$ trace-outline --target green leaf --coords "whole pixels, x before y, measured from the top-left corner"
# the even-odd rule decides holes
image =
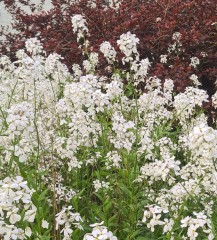
[[[46,189],[39,195],[38,200],[39,201],[40,201],[44,199],[45,199],[45,197],[48,191],[48,189]]]
[[[127,196],[132,197],[132,193],[127,187],[127,186],[122,183],[119,183],[118,186]]]

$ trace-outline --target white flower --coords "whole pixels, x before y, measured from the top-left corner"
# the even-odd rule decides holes
[[[89,226],[94,228],[95,227],[100,226],[104,224],[104,221],[103,221],[99,223],[90,224]]]
[[[153,215],[150,221],[147,225],[147,227],[151,229],[152,232],[154,232],[155,228],[155,226],[160,225],[164,225],[164,222],[160,220],[161,216],[161,214],[153,214]]]
[[[172,230],[174,224],[174,220],[172,219],[164,219],[165,224],[163,229],[163,233],[164,233],[168,232]]]
[[[143,217],[142,222],[145,222],[143,223],[147,222],[147,219],[151,217],[151,212],[147,210],[145,210],[143,214]]]
[[[98,57],[98,53],[94,52],[91,52],[89,56],[89,60],[91,64],[93,69],[95,69],[95,68],[97,65],[99,60]]]
[[[37,209],[36,209],[35,205],[32,205],[32,209],[29,210],[25,212],[24,220],[28,221],[29,222],[34,222],[35,217]]]
[[[41,227],[42,225],[42,228],[48,229],[49,227],[49,223],[45,220],[43,218],[42,222]]]
[[[31,231],[30,227],[26,227],[25,231],[25,235],[28,237],[30,237],[32,234],[32,229]]]
[[[74,76],[77,78],[81,77],[82,73],[80,66],[77,64],[73,64],[72,69],[74,73]]]
[[[135,128],[135,126],[134,122],[130,121],[126,121],[120,112],[117,112],[113,114],[112,122],[113,121],[112,125],[112,129],[115,133],[117,135],[113,137],[112,136],[110,140],[114,145],[117,149],[124,148],[130,151],[135,140],[135,136],[133,132],[129,130],[131,130]]]
[[[185,218],[181,220],[181,227],[184,228],[182,227],[187,227],[189,224],[192,218],[188,216],[186,217]]]
[[[191,240],[192,240],[196,239],[198,235],[197,231],[197,227],[194,225],[190,225],[188,229],[187,234],[190,239]]]
[[[163,63],[167,63],[167,56],[169,55],[161,55],[160,58],[160,62]]]
[[[208,240],[213,240],[214,238],[213,232],[212,234],[211,232],[208,236]]]
[[[11,239],[21,239],[21,240],[25,239],[25,235],[23,230],[19,228],[20,229],[17,228],[15,229],[11,232]]]
[[[98,180],[94,180],[93,183],[95,190],[95,192],[97,192],[102,189],[109,189],[109,182],[102,181]]]
[[[197,76],[194,74],[193,73],[190,77],[190,78],[193,82],[195,86],[198,86],[202,84],[198,81],[198,76]]]
[[[201,52],[200,55],[203,57],[205,57],[209,55],[205,52]]]
[[[197,57],[193,57],[189,59],[191,59],[190,67],[191,66],[195,68],[198,67],[196,66],[200,64],[200,63],[199,59]]]
[[[90,73],[93,68],[93,67],[90,61],[86,60],[83,61],[83,66],[87,73]]]
[[[178,32],[175,32],[172,37],[173,40],[179,42],[181,38],[182,34]]]
[[[8,217],[11,224],[15,224],[16,222],[20,221],[21,217],[19,214],[16,213],[20,210],[17,208],[16,208],[12,209],[12,210],[7,212],[7,219]]]
[[[56,68],[58,68],[59,63],[60,64],[59,60],[63,59],[59,54],[55,53],[51,54],[46,58],[44,69],[45,67],[45,71],[47,74],[51,74],[55,72]]]
[[[187,87],[185,92],[183,93],[179,93],[179,94],[175,96],[175,99],[173,104],[177,112],[177,114],[179,117],[181,123],[184,124],[192,115],[196,106],[202,107],[203,103],[204,102],[208,102],[208,95],[206,92],[206,91],[196,88],[191,87]]]
[[[131,70],[135,72],[133,75],[134,82],[134,86],[138,85],[140,82],[144,82],[145,79],[147,75],[149,68],[151,65],[151,63],[150,63],[148,58],[144,59],[143,59],[139,62],[137,62],[137,60],[133,62],[132,61]]]

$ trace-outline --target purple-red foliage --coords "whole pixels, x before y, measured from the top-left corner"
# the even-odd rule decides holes
[[[93,51],[98,51],[100,44],[104,41],[108,41],[117,48],[116,42],[119,38],[121,34],[130,31],[135,34],[140,40],[139,48],[140,58],[144,58],[148,57],[152,64],[150,73],[157,76],[162,79],[169,78],[173,79],[177,92],[181,91],[187,86],[192,84],[189,78],[192,73],[198,76],[203,88],[207,90],[210,95],[214,93],[217,70],[216,62],[217,52],[216,29],[217,31],[216,3],[212,0],[163,0],[159,1],[133,0],[125,0],[120,6],[118,10],[110,8],[104,9],[102,3],[106,1],[100,0],[96,0],[97,8],[92,8],[88,7],[87,0],[83,0],[78,4],[72,6],[68,0],[52,0],[54,8],[49,11],[37,14],[33,13],[28,15],[15,5],[15,1],[11,0],[4,0],[7,9],[13,14],[15,21],[13,27],[20,33],[16,34],[6,33],[10,55],[14,58],[14,52],[18,49],[24,46],[25,39],[36,36],[43,42],[44,48],[48,53],[53,52],[57,52],[63,56],[69,69],[73,63],[81,63],[84,57],[78,47],[76,35],[73,32],[71,24],[71,16],[74,14],[82,14],[86,19],[90,35],[89,40]],[[181,40],[183,51],[178,54],[175,54],[167,64],[160,63],[160,55],[167,54],[168,46],[173,43],[172,36],[174,32],[180,32],[182,35]],[[189,66],[191,57],[198,57],[200,60],[200,65],[196,69]],[[99,70],[105,68],[106,62],[101,55]],[[23,4],[28,5],[28,1],[20,0]],[[205,52],[208,56],[202,57],[201,52]],[[34,4],[30,7],[34,10]]]

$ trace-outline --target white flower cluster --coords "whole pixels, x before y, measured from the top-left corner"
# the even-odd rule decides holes
[[[208,236],[208,240],[210,240],[214,239],[214,236],[211,229],[211,220],[207,218],[207,216],[202,212],[196,213],[198,212],[193,212],[193,215],[196,217],[192,217],[188,216],[181,220],[181,227],[183,228],[187,228],[187,235],[190,240],[195,240],[199,236],[199,232],[198,234],[197,230],[202,229],[204,233],[209,234]]]
[[[116,53],[115,49],[111,45],[108,41],[103,42],[100,46],[100,50],[103,54],[106,59],[107,59],[108,63],[113,63],[115,61]]]
[[[82,15],[77,14],[72,17],[71,16],[71,20],[73,28],[74,33],[77,33],[77,40],[79,43],[79,40],[84,38],[87,33],[88,35],[88,28],[86,26],[86,21]]]
[[[181,122],[186,122],[192,115],[196,106],[202,106],[203,103],[208,101],[208,94],[203,90],[191,87],[187,87],[185,92],[183,93],[181,93],[176,96],[175,95],[174,106],[175,107],[177,114],[177,116],[179,116]]]
[[[110,141],[114,144],[115,148],[119,149],[124,148],[130,151],[135,140],[135,136],[133,132],[129,130],[131,130],[134,129],[135,125],[132,121],[128,121],[128,123],[119,112],[117,112],[113,114],[113,124],[112,129],[115,133],[116,136],[110,138]]]
[[[51,54],[47,57],[47,58],[45,62],[45,71],[47,74],[51,74],[52,73],[58,68],[58,64],[60,64],[59,60],[63,59],[62,58],[59,54],[55,53]]]
[[[165,81],[163,86],[163,90],[164,94],[163,92],[164,97],[168,100],[167,104],[170,105],[172,105],[172,101],[173,95],[174,84],[172,80],[170,79],[165,79]]]
[[[31,39],[27,39],[25,43],[26,50],[30,53],[30,54],[35,55],[42,53],[43,48],[41,42],[36,38],[29,38]]]
[[[56,194],[57,198],[57,202],[59,203],[64,202],[69,203],[72,199],[75,195],[76,197],[76,193],[72,188],[68,188],[61,183],[61,180],[63,179],[57,179],[56,186],[54,186],[50,189]]]
[[[10,150],[14,150],[14,155],[18,157],[20,162],[26,162],[28,158],[29,154],[30,156],[33,151],[33,147],[37,144],[33,141],[35,140],[34,127],[34,111],[32,105],[27,102],[21,102],[21,103],[13,105],[10,109],[7,110],[8,115],[6,119],[8,126],[8,128],[6,132],[8,140],[13,142],[14,141],[15,142],[14,147]],[[6,151],[8,155],[7,158],[11,158],[11,151]],[[10,142],[8,142],[9,146]]]
[[[72,69],[74,73],[73,75],[74,75],[75,80],[79,79],[80,78],[82,74],[81,67],[77,64],[73,64]]]
[[[170,212],[166,209],[161,208],[160,206],[154,205],[149,205],[151,206],[147,206],[148,210],[145,210],[143,214],[143,218],[142,221],[143,223],[147,223],[147,227],[151,229],[152,232],[154,232],[156,226],[163,225],[164,225],[164,229],[163,232],[165,233],[171,231],[173,226],[174,222],[172,219],[168,220],[169,219],[164,219],[164,221],[161,220],[163,214]]]
[[[217,158],[217,131],[203,123],[198,126],[195,126],[191,132],[189,134],[189,140],[188,144],[190,149],[192,153],[192,157],[196,159],[198,161],[200,157],[204,157],[202,159],[206,158],[208,160],[212,160],[213,158]]]
[[[150,151],[150,157],[148,156],[147,158],[154,158],[151,153],[154,148],[159,147],[161,157],[160,161],[159,159],[154,159],[154,161],[150,163],[146,163],[145,165],[141,167],[140,172],[141,170],[141,175],[139,176],[138,181],[140,181],[144,179],[148,180],[149,185],[153,184],[157,181],[167,181],[169,185],[173,184],[174,182],[174,176],[179,176],[180,166],[181,162],[179,160],[175,160],[175,156],[171,153],[175,152],[175,151],[177,147],[173,144],[171,140],[165,137],[160,139],[154,144],[146,134],[145,142],[147,140],[146,144],[152,146],[147,146],[145,150],[144,148],[142,149],[147,151],[147,156]]]
[[[179,171],[180,169],[179,164],[180,166],[180,161],[176,161],[175,162],[174,157],[169,157],[168,155],[166,159],[166,157],[162,160],[156,160],[152,163],[144,165],[141,169],[141,173],[143,178],[149,179],[148,183],[151,185],[157,181],[162,180],[160,181],[165,181],[167,180],[169,184],[171,184],[175,181],[173,180],[175,179],[171,178],[170,173],[173,177],[173,174],[178,175],[179,175]],[[172,174],[171,172],[172,170]]]
[[[135,73],[133,77],[134,83],[135,86],[139,84],[137,83],[144,82],[144,79],[147,75],[149,68],[151,65],[148,58],[145,59],[140,60],[142,61],[136,62],[136,61],[132,63],[131,70],[133,70]]]
[[[84,68],[87,74],[95,71],[95,69],[98,63],[98,53],[96,53],[92,52],[91,54],[90,52],[89,58],[88,60],[84,60],[83,63]]]
[[[160,58],[160,62],[163,63],[167,63],[167,59],[168,55],[161,55]]]
[[[173,33],[172,39],[174,42],[173,44],[169,45],[168,49],[167,50],[169,54],[176,53],[181,51],[182,44],[180,40],[181,38],[181,33],[177,32]],[[165,62],[165,59],[162,60]]]
[[[100,180],[96,179],[98,180],[94,180],[93,183],[95,191],[96,192],[97,192],[102,189],[104,190],[109,189],[109,182],[107,182]]]
[[[4,55],[0,57],[0,65],[5,66],[3,67],[8,66],[11,64],[10,58],[8,56]]]
[[[108,96],[109,96],[110,100],[114,100],[116,98],[120,97],[123,93],[123,83],[122,83],[120,78],[116,79],[118,80],[114,79],[111,83],[107,84],[106,84],[105,88],[106,88]]]
[[[25,239],[31,236],[31,230],[27,224],[25,229],[23,229],[15,226],[17,222],[24,221],[31,223],[34,222],[36,212],[36,208],[32,202],[31,198],[34,191],[28,187],[27,183],[22,177],[18,176],[13,179],[8,177],[0,181],[0,210],[1,208],[0,215],[1,218],[0,223],[0,235],[4,240],[13,239]],[[25,226],[25,224],[22,225]]]
[[[73,229],[71,228],[78,228],[82,230],[83,230],[83,228],[81,224],[82,223],[82,219],[79,213],[75,213],[71,210],[73,210],[72,206],[67,206],[69,207],[64,207],[56,216],[55,221],[56,219],[56,229],[57,231],[60,227],[61,229],[61,233],[63,233],[63,240],[67,240],[71,239],[72,233],[73,233]]]
[[[14,138],[14,136],[18,136],[22,134],[24,135],[28,135],[30,133],[34,131],[33,124],[34,117],[34,113],[31,105],[27,102],[22,102],[22,103],[14,105],[9,109],[7,110],[8,114],[6,121],[7,121],[8,125],[8,131],[9,137]]]
[[[88,233],[84,236],[83,240],[95,240],[99,239],[106,240],[117,240],[117,237],[113,235],[114,234],[110,231],[108,231],[107,227],[103,226],[102,226],[104,222],[99,223],[91,224],[90,227],[94,228],[92,229],[92,233]]]
[[[117,43],[121,51],[121,52],[126,56],[122,58],[123,65],[126,62],[131,62],[135,60],[139,60],[139,55],[137,49],[137,44],[139,43],[139,39],[135,37],[137,36],[136,35],[131,33],[132,32],[126,32],[128,33],[124,34],[121,35],[119,40],[117,40]]]
[[[192,80],[194,85],[197,86],[201,85],[201,84],[198,80],[198,76],[197,76],[194,74],[193,73],[190,77],[190,80]]]
[[[145,128],[145,127],[140,130],[140,136],[141,138],[139,144],[140,146],[138,150],[138,155],[140,156],[145,153],[147,159],[152,159],[154,157],[153,154],[153,150],[155,145],[153,139],[151,137],[151,133],[148,128]]]
[[[107,1],[109,5],[109,7],[113,8],[118,9],[123,0],[107,0]]]
[[[173,40],[178,42],[179,40],[180,42],[181,37],[181,33],[177,32],[175,32],[172,37]]]
[[[116,168],[120,168],[120,164],[122,161],[122,160],[118,153],[116,152],[118,151],[112,151],[108,153],[107,152],[106,159],[107,160],[105,164],[107,169],[111,169],[112,167]]]
[[[166,121],[172,118],[171,112],[166,109],[165,105],[169,104],[170,100],[172,97],[172,93],[169,91],[162,92],[161,82],[160,79],[151,77],[146,80],[146,86],[147,92],[142,94],[141,94],[138,100],[138,108],[140,120],[141,121],[145,123],[145,126],[149,126],[148,127],[150,131],[152,127],[159,122]]]
[[[194,67],[194,68],[198,67],[196,66],[200,64],[200,60],[196,57],[194,57],[190,58],[191,61],[190,66]]]

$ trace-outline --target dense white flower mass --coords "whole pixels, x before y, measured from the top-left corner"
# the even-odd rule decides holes
[[[191,74],[192,85],[180,93],[174,93],[174,79],[161,79],[150,74],[151,63],[148,58],[140,59],[137,47],[139,40],[133,33],[122,34],[117,43],[123,56],[124,69],[117,68],[116,52],[109,42],[102,42],[100,49],[107,61],[110,76],[105,76],[98,70],[101,63],[98,52],[91,52],[88,45],[85,50],[85,60],[81,63],[72,65],[72,74],[62,62],[63,58],[55,53],[46,56],[39,41],[35,38],[27,40],[25,49],[16,52],[17,62],[11,62],[7,56],[0,56],[0,218],[0,239],[54,239],[73,239],[96,240],[139,239],[144,237],[148,239],[214,239],[216,226],[217,172],[216,168],[217,154],[217,130],[209,125],[202,105],[210,100],[206,91],[198,88],[199,84],[197,75]],[[73,31],[78,34],[78,40],[87,36],[88,31],[85,19],[80,15],[72,16]],[[169,48],[169,55],[161,55],[161,62],[166,63],[181,46],[181,33],[175,33],[172,38],[173,44]],[[212,106],[217,109],[217,93],[212,96]],[[191,58],[191,66],[196,67],[199,63],[198,58]]]

